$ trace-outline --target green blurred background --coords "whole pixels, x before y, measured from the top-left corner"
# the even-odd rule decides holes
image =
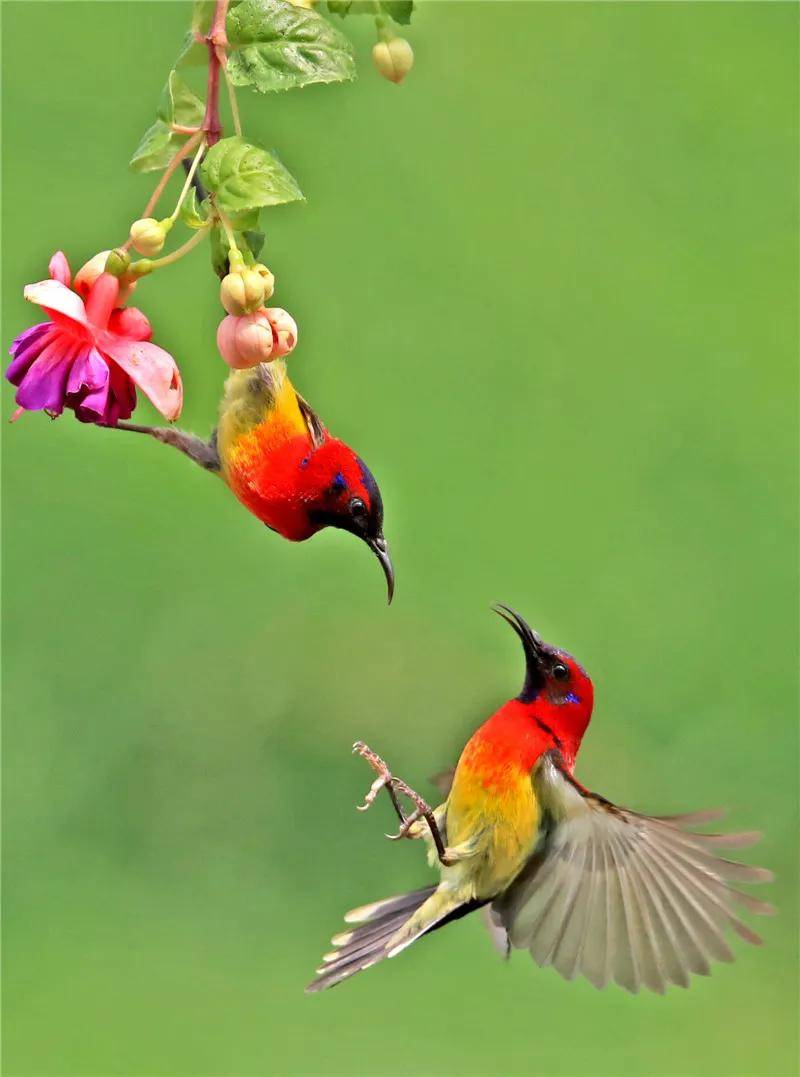
[[[281,542],[245,513],[219,482],[149,441],[31,414],[4,432],[5,1074],[28,1075],[788,1075],[796,1072],[797,598],[797,5],[787,4],[574,4],[426,2],[410,30],[418,63],[402,90],[380,80],[370,67],[371,23],[348,20],[363,66],[358,83],[261,98],[240,93],[247,131],[277,149],[308,195],[308,205],[266,211],[266,260],[278,277],[277,299],[302,325],[292,376],[334,430],[355,444],[381,480],[399,587],[390,611],[378,565],[350,536],[328,532],[301,546]],[[385,842],[389,806],[355,814],[371,774],[348,750],[363,737],[416,786],[453,759],[474,725],[521,683],[521,657],[516,639],[488,609],[494,599],[514,604],[546,637],[575,651],[597,681],[597,711],[579,762],[580,779],[612,798],[648,811],[730,805],[730,825],[765,829],[753,860],[775,868],[780,917],[762,923],[767,945],[664,999],[567,983],[518,954],[505,966],[473,917],[335,991],[308,999],[302,991],[345,908],[428,880],[419,848]],[[76,267],[96,250],[119,243],[152,187],[125,164],[151,114],[191,12],[185,3],[11,3],[3,3],[4,340],[33,321],[21,285],[44,276],[50,252],[63,247]],[[224,372],[214,347],[218,287],[202,250],[139,288],[138,299],[185,373],[187,428],[209,432]]]

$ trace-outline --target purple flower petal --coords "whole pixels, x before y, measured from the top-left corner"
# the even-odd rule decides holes
[[[110,379],[104,385],[85,395],[74,407],[75,416],[80,421],[86,423],[95,423],[102,422],[107,425],[113,425],[106,418],[109,407]]]
[[[41,323],[22,334],[14,341],[9,351],[13,358],[6,372],[7,379],[13,384],[18,386],[31,365],[47,346],[55,340],[57,333],[51,323]]]
[[[94,347],[81,346],[71,368],[66,389],[68,398],[82,393],[84,389],[91,392],[101,389],[109,381],[109,367],[100,352]]]
[[[15,356],[19,350],[40,337],[45,332],[52,327],[52,323],[48,322],[44,322],[33,326],[26,330],[13,341],[9,349],[9,354]]]
[[[110,380],[112,395],[109,404],[109,412],[107,420],[110,425],[115,425],[117,421],[129,418],[135,408],[137,399],[135,383],[122,368],[112,363],[110,369]]]
[[[34,362],[24,377],[16,395],[16,402],[27,410],[47,410],[59,415],[63,411],[66,383],[74,349],[65,349],[63,341],[57,338],[49,344]]]

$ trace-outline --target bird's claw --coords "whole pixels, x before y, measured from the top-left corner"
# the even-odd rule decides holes
[[[406,837],[410,837],[410,831],[413,825],[423,817],[423,812],[418,806],[411,814],[404,819],[399,828],[397,833],[393,834],[387,834],[386,837],[390,840],[398,840]]]
[[[363,812],[367,810],[374,802],[380,790],[392,780],[391,775],[387,773],[378,777],[372,784],[364,799],[364,803],[356,806],[356,810]]]
[[[379,756],[362,741],[357,741],[353,746],[353,752],[365,759],[378,774],[365,797],[363,805],[356,806],[358,811],[366,811],[374,802],[381,789],[386,788],[401,824],[397,833],[392,835],[386,835],[390,840],[418,836],[410,834],[411,828],[423,817],[427,823],[440,860],[446,865],[445,847],[433,811],[424,799],[404,781],[393,776],[384,760]],[[414,809],[407,817],[398,799],[398,792],[414,804]]]

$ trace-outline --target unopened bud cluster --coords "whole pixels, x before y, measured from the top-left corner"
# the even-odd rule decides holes
[[[231,315],[239,316],[256,312],[270,299],[274,291],[274,276],[262,263],[251,266],[243,266],[235,268],[224,277],[220,286],[220,298],[223,308]]]
[[[274,292],[274,276],[262,263],[247,266],[232,257],[231,270],[221,281],[220,298],[227,315],[220,324],[217,335],[217,343],[222,358],[232,369],[243,369],[288,355],[295,347],[298,333],[296,323],[286,311],[280,308],[264,307]]]

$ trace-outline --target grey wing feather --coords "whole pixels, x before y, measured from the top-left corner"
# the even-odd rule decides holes
[[[733,911],[737,904],[755,914],[772,914],[774,907],[735,889],[730,883],[760,883],[772,878],[770,871],[721,858],[715,850],[748,846],[760,837],[754,832],[723,835],[695,833],[685,828],[717,817],[716,813],[695,813],[683,816],[651,817],[619,808],[579,787],[554,755],[548,756],[535,773],[533,781],[548,818],[546,835],[530,862],[504,895],[492,903],[493,921],[505,929],[511,947],[528,949],[539,965],[551,965],[568,980],[582,974],[599,989],[611,981],[634,993],[643,987],[661,994],[670,983],[688,987],[690,974],[708,975],[712,961],[730,961],[734,958],[726,936],[728,928],[753,945],[762,941]]]

